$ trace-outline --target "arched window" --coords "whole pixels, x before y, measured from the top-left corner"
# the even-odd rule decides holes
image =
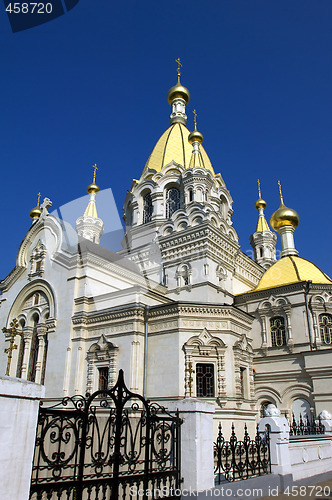
[[[35,381],[37,364],[38,357],[39,343],[37,332],[37,325],[39,321],[39,317],[36,313],[33,318],[34,325],[33,330],[31,345],[31,349],[29,365],[28,378],[29,381],[33,382]]]
[[[22,368],[24,353],[25,344],[24,337],[23,333],[20,337],[19,346],[19,351],[17,365],[16,377],[21,379],[22,373]],[[25,321],[26,320],[22,319],[19,322],[20,328],[23,329],[25,325]]]
[[[272,346],[273,347],[279,347],[285,345],[287,345],[286,344],[285,321],[283,317],[279,316],[278,317],[274,317],[270,319],[271,338]]]
[[[192,202],[193,200],[193,190],[191,189],[189,189],[189,202]]]
[[[319,317],[319,324],[321,339],[322,343],[331,345],[332,343],[332,315],[323,313]]]
[[[148,193],[144,196],[143,201],[143,224],[150,222],[152,220],[153,208],[152,198],[151,193]]]
[[[173,187],[166,190],[166,218],[170,218],[174,212],[178,210],[180,207],[180,193],[179,189]]]

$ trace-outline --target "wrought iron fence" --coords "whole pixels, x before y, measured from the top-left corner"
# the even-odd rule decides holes
[[[302,417],[301,413],[297,422],[293,413],[292,415],[292,420],[290,424],[290,437],[312,435],[320,435],[325,434],[325,428],[321,421],[321,417],[311,419],[310,420],[308,416]]]
[[[244,428],[244,437],[242,441],[238,441],[234,428],[234,424],[232,424],[232,429],[229,441],[226,441],[222,433],[222,426],[219,422],[218,436],[214,446],[214,451],[215,467],[214,471],[217,485],[224,481],[234,481],[271,473],[269,435],[268,429],[265,433],[258,434],[258,430],[254,439],[251,439],[248,433],[246,424]]]
[[[145,500],[157,498],[173,498],[172,493],[180,488],[180,431],[182,421],[177,414],[172,416],[162,407],[156,404],[151,404],[142,397],[129,391],[125,385],[122,370],[120,370],[118,381],[111,390],[98,391],[89,397],[78,396],[63,399],[62,404],[51,408],[40,408],[38,423],[30,493],[30,499],[39,500],[99,500],[136,499]]]

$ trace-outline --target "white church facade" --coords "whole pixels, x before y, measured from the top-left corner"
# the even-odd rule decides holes
[[[187,127],[186,105],[190,98],[189,91],[181,84],[178,70],[178,82],[167,94],[172,109],[170,125],[155,145],[139,180],[134,180],[124,202],[125,233],[122,251],[113,252],[99,245],[104,225],[98,214],[98,188],[95,175],[88,189],[90,200],[84,214],[77,219],[75,237],[66,223],[49,213],[51,202],[47,198],[31,211],[32,225],[19,248],[15,269],[1,282],[0,309],[1,325],[8,330],[1,338],[0,364],[3,374],[8,361],[4,349],[10,345],[10,322],[17,318],[18,327],[9,376],[44,384],[47,398],[56,399],[114,386],[120,367],[124,370],[128,388],[158,402],[174,401],[191,396],[214,403],[216,420],[255,424],[263,406],[272,402],[285,414],[332,412],[332,280],[312,263],[298,256],[294,243],[293,233],[299,221],[297,212],[284,206],[281,190],[281,206],[271,217],[271,226],[281,236],[282,256],[276,261],[276,233],[271,230],[264,216],[265,201],[259,196],[256,206],[259,213],[256,230],[251,237],[255,260],[242,252],[232,220],[232,198],[220,174],[216,174],[202,145],[203,137],[197,130],[196,118],[193,133]]]

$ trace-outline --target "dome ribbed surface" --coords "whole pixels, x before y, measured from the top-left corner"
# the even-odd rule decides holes
[[[192,154],[192,146],[189,144],[188,139],[190,132],[186,126],[180,123],[176,123],[172,125],[165,131],[156,144],[147,162],[143,171],[143,178],[149,168],[159,173],[163,167],[173,161],[181,165],[186,169],[190,168],[190,162]],[[200,145],[200,149],[204,163],[204,167],[214,175],[215,175],[213,167],[207,154],[203,147]]]

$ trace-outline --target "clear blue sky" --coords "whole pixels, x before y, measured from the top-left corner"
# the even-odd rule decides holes
[[[332,76],[332,0],[326,0],[180,0],[80,0],[77,6],[63,16],[39,27],[13,34],[3,7],[0,19],[1,57],[0,159],[2,184],[2,197],[0,278],[4,278],[14,266],[17,250],[30,224],[29,211],[35,204],[38,191],[52,200],[54,209],[86,194],[94,162],[99,166],[98,183],[102,189],[111,188],[119,211],[133,178],[138,178],[156,141],[169,124],[170,109],[166,97],[167,91],[176,81],[176,57],[183,61],[182,83],[189,88],[192,98],[187,110],[192,129],[192,109],[197,108],[199,129],[204,135],[204,145],[216,171],[221,173],[234,200],[234,223],[244,252],[250,249],[249,236],[254,231],[257,219],[254,203],[257,198],[257,178],[260,178],[268,218],[279,205],[277,179],[281,179],[286,204],[299,212],[301,220],[295,235],[296,246],[301,256],[311,260],[332,276],[331,244]]]

